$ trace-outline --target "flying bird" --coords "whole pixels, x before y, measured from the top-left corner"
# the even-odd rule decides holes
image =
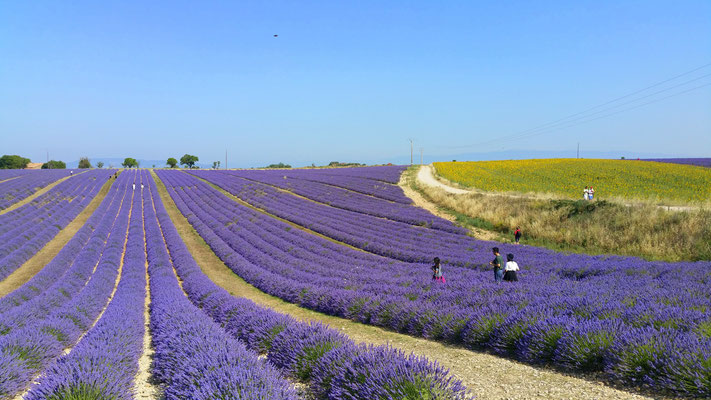
[[[275,38],[279,36],[276,34],[274,34],[273,37],[275,37]]]

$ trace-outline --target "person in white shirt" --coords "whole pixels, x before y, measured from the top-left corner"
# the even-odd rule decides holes
[[[589,200],[589,190],[587,185],[584,190],[584,200]]]
[[[507,256],[507,261],[505,265],[504,271],[504,275],[503,280],[506,281],[512,281],[510,282],[518,281],[517,276],[517,272],[519,268],[518,264],[514,261],[514,255],[510,253]]]

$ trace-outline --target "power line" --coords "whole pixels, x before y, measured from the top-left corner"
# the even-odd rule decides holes
[[[600,116],[573,123],[569,125],[556,127],[540,132],[530,133],[527,135],[520,136],[514,139],[527,138],[540,135],[551,132],[556,130],[568,128],[601,119],[624,112],[633,110],[644,106],[662,101],[667,99],[709,86],[711,86],[711,82],[679,92],[660,98],[610,113]]]
[[[528,136],[529,133],[541,130],[547,132],[556,125],[567,124],[582,119],[629,104],[675,88],[679,87],[706,77],[711,76],[711,73],[680,83],[653,93],[642,96],[624,103],[603,109],[591,114],[589,112],[632,96],[687,75],[707,67],[711,66],[711,62],[653,84],[646,87],[605,102],[589,108],[583,111],[575,113],[545,124],[509,135],[469,145],[451,146],[436,146],[442,148],[461,148],[472,147],[499,141],[515,139]],[[668,96],[663,98],[665,99],[674,96]],[[645,104],[650,104],[657,101],[653,101]],[[700,88],[696,86],[693,90]],[[703,84],[701,87],[708,86]],[[683,93],[689,92],[685,90]]]

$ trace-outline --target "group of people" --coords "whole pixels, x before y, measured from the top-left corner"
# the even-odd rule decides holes
[[[595,192],[592,186],[586,186],[584,190],[584,200],[593,200],[594,196],[594,192]]]
[[[517,282],[518,280],[517,275],[517,271],[519,271],[519,267],[516,261],[514,261],[514,255],[511,253],[507,254],[507,262],[504,264],[502,256],[500,255],[498,247],[493,247],[492,250],[495,257],[489,264],[493,266],[494,270],[494,279],[497,284],[502,281]],[[446,281],[442,271],[441,262],[439,257],[434,257],[434,264],[431,268],[433,273],[432,280],[437,282],[446,283]]]

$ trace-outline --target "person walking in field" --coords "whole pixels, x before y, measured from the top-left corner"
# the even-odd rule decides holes
[[[594,190],[592,186],[590,186],[589,191],[589,200],[593,200],[594,196]]]
[[[502,281],[503,277],[503,260],[499,252],[499,247],[493,247],[492,250],[495,257],[489,264],[493,266],[494,270],[494,274],[495,282],[498,283]]]
[[[520,226],[517,226],[514,233],[515,244],[517,244],[518,246],[522,233]]]
[[[519,268],[518,264],[514,260],[514,255],[510,253],[507,256],[507,260],[506,264],[504,268],[504,272],[503,281],[516,282],[518,281],[517,276],[517,272]]]
[[[433,277],[431,278],[435,281],[437,281],[442,283],[446,283],[446,281],[443,275],[442,268],[441,266],[439,257],[435,257],[434,260],[434,264],[431,268],[433,272]]]
[[[136,182],[132,183],[132,188],[135,192],[135,187],[136,187],[135,183]]]
[[[588,186],[585,186],[584,193],[584,200],[589,200],[589,191]]]
[[[142,182],[141,184],[141,190],[145,189],[144,188],[144,184]]]

